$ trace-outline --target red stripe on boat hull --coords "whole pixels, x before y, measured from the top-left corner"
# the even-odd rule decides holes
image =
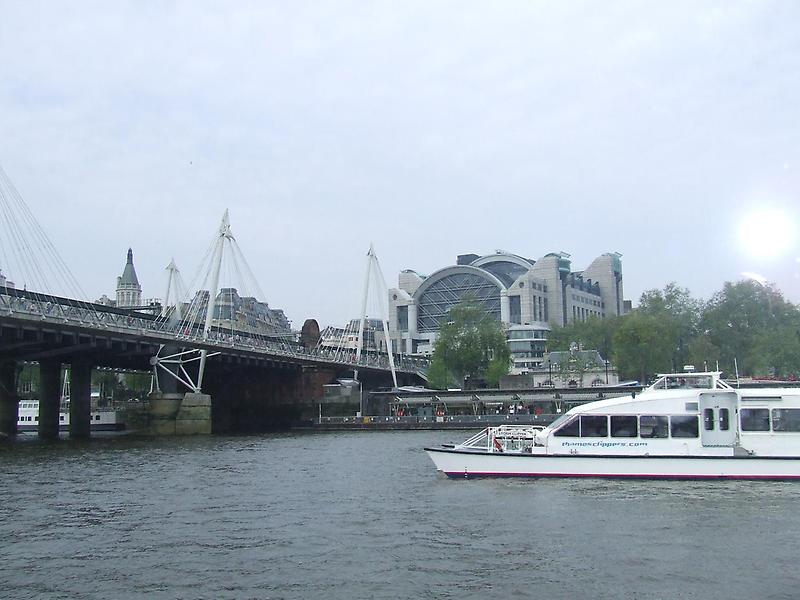
[[[720,479],[737,480],[800,480],[800,475],[714,475],[692,474],[597,474],[575,473],[513,473],[491,472],[444,472],[449,478],[506,477],[545,478],[590,478],[613,479],[650,479],[673,480],[716,480]]]

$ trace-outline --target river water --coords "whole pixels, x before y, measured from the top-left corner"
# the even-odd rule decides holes
[[[773,482],[676,482],[581,480],[449,480],[439,477],[421,447],[468,438],[469,432],[357,432],[271,434],[262,436],[149,439],[115,436],[84,442],[39,443],[33,436],[0,447],[0,598],[187,598],[324,598],[328,599],[465,598],[698,598],[798,598],[800,593],[797,559],[800,554],[800,484]]]

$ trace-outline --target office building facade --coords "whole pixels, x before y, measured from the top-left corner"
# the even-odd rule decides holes
[[[426,277],[408,269],[399,274],[398,287],[389,290],[390,333],[399,352],[411,354],[431,354],[440,325],[444,323],[451,308],[466,299],[471,299],[485,310],[488,317],[500,321],[506,329],[514,363],[513,371],[518,372],[541,367],[548,333],[552,326],[564,326],[576,321],[624,314],[621,255],[614,253],[602,254],[583,271],[573,271],[569,253],[549,253],[536,261],[514,254],[498,251],[484,256],[469,254],[459,256],[455,265],[445,267]]]

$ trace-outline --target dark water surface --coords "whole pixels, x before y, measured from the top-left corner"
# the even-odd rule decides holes
[[[0,598],[461,598],[800,598],[800,536],[799,483],[770,482],[678,482],[578,480],[449,480],[438,477],[422,446],[469,437],[467,432],[357,432],[145,440],[126,437],[96,439],[88,443],[21,441],[0,447]]]

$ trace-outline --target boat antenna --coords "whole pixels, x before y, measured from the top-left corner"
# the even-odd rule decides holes
[[[740,387],[739,377],[738,364],[737,359],[738,358],[734,357],[735,375],[736,375],[737,387]]]

